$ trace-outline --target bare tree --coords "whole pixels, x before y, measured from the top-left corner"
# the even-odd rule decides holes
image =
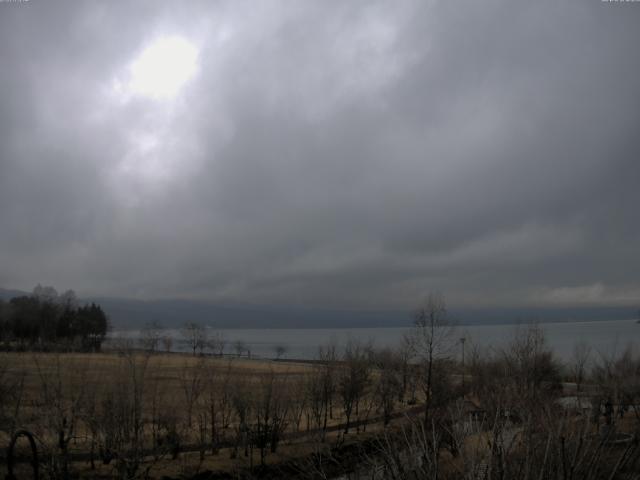
[[[290,385],[289,387],[291,403],[291,420],[295,431],[299,433],[303,415],[308,408],[308,399],[307,392],[308,374],[291,377]]]
[[[74,309],[78,307],[78,300],[76,295],[73,290],[70,289],[59,295],[57,300],[60,305],[64,308],[70,309]]]
[[[574,345],[570,367],[573,378],[576,384],[576,391],[580,393],[580,388],[585,378],[588,364],[591,354],[591,347],[586,342],[582,341]]]
[[[0,432],[12,435],[22,418],[25,376],[26,372],[22,369],[11,368],[4,353],[0,359]]]
[[[58,297],[58,293],[56,289],[52,286],[42,286],[39,282],[32,292],[32,296],[42,301],[51,303],[57,301]]]
[[[226,368],[222,371],[211,366],[205,369],[205,386],[204,405],[209,422],[209,429],[211,449],[213,454],[218,453],[218,445],[225,430],[228,428],[232,411],[231,392],[231,386],[232,377],[231,362],[228,362]]]
[[[114,467],[119,478],[134,478],[140,473],[140,469],[145,459],[145,426],[147,422],[144,414],[146,409],[147,399],[145,388],[149,378],[148,373],[149,355],[140,355],[131,350],[123,353],[120,357],[120,362],[114,378],[109,384],[105,384],[100,404],[96,410],[97,422],[99,433],[98,444],[104,464],[108,464],[115,460]]]
[[[305,393],[307,408],[307,431],[311,430],[311,424],[315,430],[321,430],[321,441],[323,441],[326,428],[326,424],[328,404],[325,400],[325,371],[319,367],[315,367],[313,371],[305,379]]]
[[[506,363],[511,372],[511,378],[515,381],[516,392],[524,398],[531,399],[535,396],[545,393],[557,386],[560,378],[560,367],[554,358],[553,353],[546,343],[544,332],[538,324],[529,324],[516,330],[515,336],[507,349],[503,351]]]
[[[283,433],[287,425],[290,403],[286,388],[287,376],[278,375],[272,370],[267,373],[261,375],[252,396],[253,405],[251,409],[253,422],[250,427],[252,441],[260,452],[260,463],[264,465],[267,449],[275,453]]]
[[[52,460],[47,465],[53,477],[68,479],[70,474],[69,468],[70,464],[69,445],[76,437],[82,408],[81,407],[86,390],[87,381],[85,363],[75,364],[70,372],[63,368],[60,354],[56,354],[51,358],[47,358],[45,364],[37,354],[33,356],[39,379],[39,390],[40,397],[37,401],[38,411],[40,415],[40,424],[47,430],[41,437],[56,440],[55,447],[49,445],[52,454],[48,457]]]
[[[224,353],[225,345],[226,347],[226,340],[221,332],[216,332],[209,335],[208,343],[208,347],[212,352],[215,355],[222,357]]]
[[[398,371],[401,380],[399,389],[398,390],[398,399],[400,402],[404,402],[409,386],[411,371],[411,360],[414,354],[412,336],[410,335],[404,335],[401,342],[396,351],[395,354],[396,359],[395,366]],[[415,389],[412,393],[411,399],[415,399]]]
[[[414,327],[411,338],[413,350],[420,363],[422,371],[420,378],[425,401],[424,410],[425,427],[429,426],[429,416],[433,398],[433,391],[435,372],[439,362],[447,358],[450,350],[453,332],[453,326],[448,317],[445,300],[441,294],[430,294],[416,312],[414,320]]]
[[[600,358],[595,361],[592,372],[593,380],[598,387],[600,400],[607,405],[605,415],[607,425],[612,425],[616,423],[618,417],[622,418],[625,412],[632,408],[635,414],[638,426],[640,426],[640,356],[630,345],[619,354],[613,353],[608,354],[600,353]],[[614,415],[616,408],[618,415]]]
[[[159,348],[160,342],[163,337],[163,328],[156,320],[145,325],[141,331],[140,342],[142,348],[147,351],[151,353],[155,353]]]
[[[337,369],[337,360],[336,345],[332,342],[324,346],[320,346],[318,352],[318,358],[322,366],[320,370],[321,374],[321,398],[323,406],[323,410],[324,418],[322,428],[323,441],[327,429],[328,419],[333,419],[333,402],[337,387],[336,375]]]
[[[166,334],[162,336],[161,340],[165,353],[170,353],[172,349],[173,343],[173,338],[169,335]]]
[[[395,407],[396,399],[398,399],[398,390],[401,389],[402,382],[398,374],[402,369],[398,369],[398,359],[391,350],[386,349],[379,352],[378,351],[376,365],[378,369],[375,384],[374,396],[378,409],[383,412],[384,424],[385,426],[389,424]]]
[[[240,446],[244,446],[244,452],[245,456],[249,456],[249,450],[252,446],[250,443],[250,424],[249,419],[251,414],[253,403],[251,400],[252,396],[246,379],[238,379],[232,384],[231,401],[236,416],[235,429],[235,438],[234,447],[231,451],[231,458],[236,458],[238,454],[238,450]]]
[[[239,339],[234,342],[234,349],[238,357],[242,356],[243,352],[247,350],[247,346],[245,342],[243,340]]]
[[[344,433],[349,434],[350,422],[354,412],[358,417],[360,405],[370,378],[370,366],[367,348],[358,342],[351,339],[346,345],[343,360],[343,365],[339,371],[339,377],[338,390],[343,403],[343,409],[346,420]]]
[[[202,394],[205,386],[205,360],[201,358],[194,364],[187,362],[183,365],[182,371],[180,377],[180,386],[185,399],[186,423],[187,429],[190,430],[193,423],[193,414],[196,403]]]
[[[220,395],[218,397],[219,401],[219,405],[218,409],[221,414],[221,424],[223,431],[229,428],[233,414],[232,393],[233,395],[233,385],[235,378],[232,368],[232,363],[230,359],[227,363],[222,375],[222,379],[219,390]]]
[[[275,354],[276,354],[276,359],[280,359],[287,352],[287,348],[286,346],[282,344],[277,344],[279,345],[275,345],[273,349]]]
[[[193,354],[194,357],[199,349],[201,354],[206,345],[207,339],[207,333],[205,329],[202,325],[192,322],[188,322],[183,326],[182,333],[186,343]]]

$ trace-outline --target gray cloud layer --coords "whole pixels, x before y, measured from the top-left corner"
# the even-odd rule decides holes
[[[640,4],[589,1],[349,2],[31,2],[0,5],[0,285],[25,288],[40,282],[75,288],[82,294],[187,297],[267,303],[393,308],[411,305],[427,290],[441,290],[453,304],[524,304],[629,303],[640,301],[640,227],[637,210],[640,200],[640,53]],[[153,39],[179,35],[198,47],[198,72],[174,98],[157,100],[124,93],[116,87],[126,81],[127,67]]]

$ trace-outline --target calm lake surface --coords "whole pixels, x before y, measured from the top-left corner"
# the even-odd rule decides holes
[[[394,347],[400,344],[404,335],[410,332],[411,328],[357,328],[353,329],[225,329],[215,330],[223,335],[226,342],[225,353],[234,353],[233,343],[239,340],[243,341],[253,356],[271,358],[275,356],[275,348],[280,345],[286,348],[285,358],[310,359],[315,358],[319,346],[334,342],[338,347],[338,351],[351,339],[366,342],[370,341],[377,347]],[[640,347],[640,325],[634,320],[617,320],[615,321],[544,323],[539,326],[544,330],[547,342],[561,359],[568,360],[571,356],[574,346],[579,342],[584,342],[590,345],[595,353],[610,354],[621,353],[629,344],[635,348]],[[452,336],[455,341],[465,336],[467,352],[474,345],[484,348],[501,348],[512,340],[518,329],[526,326],[513,324],[500,325],[460,326],[455,328]],[[186,347],[180,330],[166,330],[165,333],[174,337],[173,351],[185,351]],[[112,333],[112,338],[123,337],[135,340],[140,337],[140,331],[117,331]],[[459,354],[460,344],[452,350],[452,354]]]

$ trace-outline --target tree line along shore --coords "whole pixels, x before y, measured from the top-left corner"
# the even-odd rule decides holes
[[[72,289],[60,294],[52,287],[44,287],[38,284],[30,295],[15,296],[6,302],[0,299],[0,349],[12,351],[45,351],[49,350],[68,351],[99,351],[109,329],[109,319],[99,304],[93,303],[81,305]]]

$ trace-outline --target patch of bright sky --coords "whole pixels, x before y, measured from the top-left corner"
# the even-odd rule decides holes
[[[158,38],[145,48],[133,61],[129,66],[128,73],[129,78],[125,81],[124,89],[126,93],[158,100],[173,99],[196,74],[198,70],[198,48],[192,43],[182,37],[176,35]]]
[[[116,166],[112,171],[114,184],[119,200],[130,206],[137,203],[152,192],[161,192],[174,175],[177,159],[175,155],[177,146],[175,136],[171,135],[173,122],[182,110],[180,101],[181,94],[199,72],[199,49],[197,44],[180,35],[166,35],[154,38],[134,54],[132,60],[112,79],[110,96],[116,105],[124,106],[135,100],[147,101],[135,109],[138,113],[132,118],[129,112],[127,121],[132,125],[127,138],[129,146],[126,154],[116,162]]]

